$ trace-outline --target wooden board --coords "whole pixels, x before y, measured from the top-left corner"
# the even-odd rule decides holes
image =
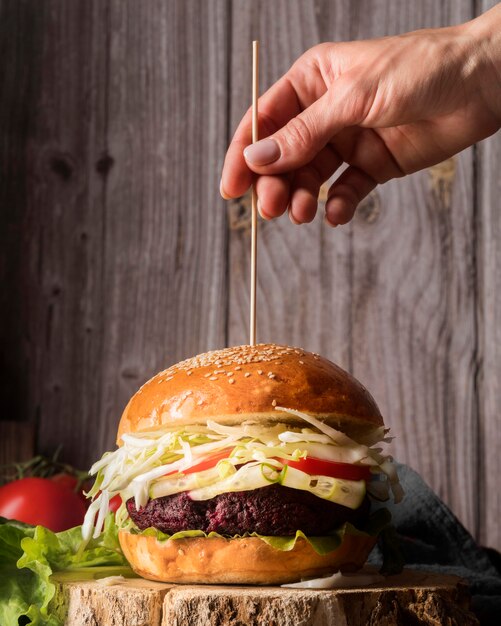
[[[340,590],[309,590],[274,587],[202,586],[176,586],[136,579],[128,580],[112,586],[103,586],[98,582],[79,582],[59,584],[58,599],[67,603],[67,626],[173,626],[177,625],[204,626],[342,626],[384,626],[407,626],[411,623],[446,623],[450,626],[473,626],[479,623],[469,611],[467,586],[455,576],[441,576],[409,570],[398,576],[388,578],[384,584],[368,588],[356,588]]]
[[[481,469],[480,492],[480,538],[482,542],[495,546],[501,551],[501,494],[496,476],[501,469],[501,432],[499,426],[499,418],[501,402],[501,209],[501,178],[500,174],[501,152],[501,132],[478,145],[477,194],[478,202],[476,220],[478,287],[479,304],[477,309],[479,341],[477,377],[480,391],[478,399],[480,415],[479,428]],[[482,0],[481,11],[486,10],[498,3],[493,0]]]
[[[30,423],[0,420],[0,466],[10,465],[16,463],[27,461],[33,457],[35,452],[35,432],[34,425]],[[15,475],[15,471],[6,472],[6,467],[1,468],[2,475]]]

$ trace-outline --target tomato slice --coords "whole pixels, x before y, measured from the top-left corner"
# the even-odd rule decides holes
[[[232,448],[226,449],[207,458],[200,462],[195,464],[190,467],[183,470],[179,473],[188,474],[198,472],[209,469],[213,467],[221,460],[227,458],[231,452]],[[172,473],[178,473],[177,471]]]
[[[122,503],[121,495],[117,494],[109,500],[109,511],[116,512]]]
[[[320,475],[351,480],[370,480],[371,474],[369,467],[329,461],[308,457],[297,461],[288,461],[280,459],[283,463],[312,475]],[[211,456],[185,469],[181,472],[173,472],[169,475],[178,473],[189,474],[206,470],[216,466],[219,461],[228,457],[232,449],[226,449]]]
[[[370,480],[371,474],[369,467],[337,462],[333,462],[309,457],[293,461],[284,461],[285,464],[302,471],[311,475],[319,475],[350,480]]]

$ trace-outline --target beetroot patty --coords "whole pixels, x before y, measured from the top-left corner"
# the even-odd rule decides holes
[[[367,516],[370,507],[367,498],[356,511],[320,498],[308,492],[275,485],[270,486],[248,491],[225,493],[204,501],[192,501],[186,492],[151,500],[143,507],[137,510],[133,499],[129,499],[126,504],[130,517],[141,530],[154,527],[168,534],[186,530],[200,530],[228,535],[257,532],[258,534],[276,536],[293,535],[298,529],[311,536],[325,535],[347,521],[354,523],[363,521]]]

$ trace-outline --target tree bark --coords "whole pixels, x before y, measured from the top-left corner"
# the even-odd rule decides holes
[[[295,589],[275,587],[190,586],[156,583],[140,579],[131,579],[108,587],[97,581],[76,582],[60,584],[59,599],[67,604],[66,626],[177,626],[187,625],[194,626],[338,626],[397,626],[446,624],[450,626],[473,626],[479,623],[469,609],[469,597],[467,585],[460,578],[407,570],[402,575],[389,577],[385,583],[376,587],[327,590]]]

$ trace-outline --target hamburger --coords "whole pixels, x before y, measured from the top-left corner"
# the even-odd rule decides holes
[[[120,545],[134,572],[148,579],[176,583],[280,584],[339,571],[353,571],[363,566],[377,539],[378,526],[385,515],[371,513],[371,499],[401,498],[401,490],[392,460],[380,447],[390,441],[380,411],[368,391],[346,371],[317,354],[286,346],[263,344],[252,346],[239,346],[202,354],[173,365],[146,382],[130,400],[120,420],[117,438],[118,450],[106,453],[90,470],[97,477],[89,495],[93,498],[83,528],[84,539],[100,534],[111,498],[119,494],[123,502],[116,514]]]

